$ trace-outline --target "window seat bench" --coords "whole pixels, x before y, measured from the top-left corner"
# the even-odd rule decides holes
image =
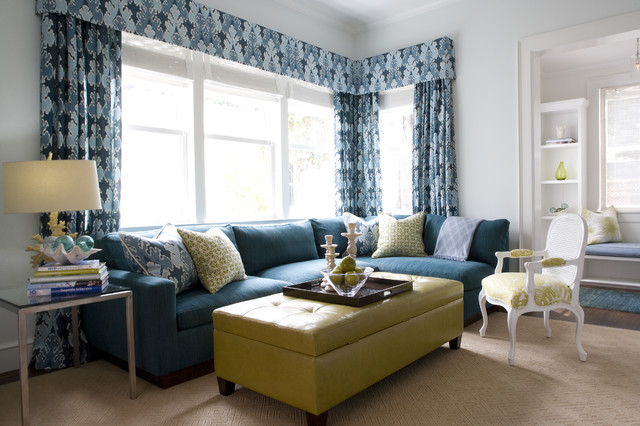
[[[585,260],[585,272],[582,280],[582,284],[590,284],[608,287],[622,287],[640,289],[640,243],[630,242],[619,242],[615,243],[607,243],[588,245],[586,249]]]

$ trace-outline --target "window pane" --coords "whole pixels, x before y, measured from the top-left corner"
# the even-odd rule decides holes
[[[383,208],[385,212],[396,214],[408,214],[412,212],[412,135],[413,131],[412,112],[412,106],[380,111],[380,141]]]
[[[605,141],[606,206],[612,205],[624,208],[640,208],[640,85],[626,87],[605,89],[606,126]]]
[[[191,86],[177,78],[162,78],[151,72],[138,71],[124,66],[123,73],[122,95],[123,101],[123,114],[122,118],[124,126],[133,125],[175,129],[179,127],[184,120],[184,112],[192,109],[190,104],[185,105],[185,92]]]
[[[243,94],[232,94],[217,90],[208,85],[205,89],[204,108],[204,119],[205,133],[209,135],[220,135],[262,140],[271,140],[272,126],[277,123],[275,113],[278,106],[275,98],[265,99],[250,96],[249,93]]]
[[[207,219],[212,221],[219,220],[237,220],[260,217],[274,217],[274,211],[272,156],[270,146],[257,144],[232,142],[207,138],[205,148],[205,178]]]
[[[335,191],[333,159],[334,144],[333,119],[333,112],[331,108],[321,107],[306,103],[290,100],[288,107],[289,111],[288,122],[290,190],[290,208],[289,213],[291,217],[314,217],[333,216],[335,212]]]
[[[188,222],[193,216],[193,202],[189,199],[187,159],[187,145],[190,137],[192,104],[191,95],[192,85],[184,79],[131,67],[123,67],[123,108],[121,212],[121,226],[128,227],[163,224],[169,221]]]
[[[185,221],[188,216],[187,212],[188,200],[186,186],[186,175],[184,154],[185,150],[185,137],[181,135],[176,135],[138,131],[123,128],[122,158],[121,219],[123,227],[157,224],[163,224],[169,221]]]

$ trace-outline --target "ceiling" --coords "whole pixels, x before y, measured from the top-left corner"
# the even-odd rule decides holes
[[[451,4],[460,0],[274,0],[289,8],[327,23],[351,34],[358,34],[373,28],[395,22]]]
[[[583,69],[595,68],[614,65],[620,67],[627,67],[631,69],[633,60],[632,56],[636,54],[636,39],[639,35],[638,32],[619,34],[619,35],[602,40],[595,39],[580,46],[574,46],[545,53],[541,58],[541,64],[543,73],[547,73],[570,72],[577,69]]]

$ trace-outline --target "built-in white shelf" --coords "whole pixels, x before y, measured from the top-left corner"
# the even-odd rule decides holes
[[[539,139],[535,145],[534,160],[534,207],[534,218],[537,230],[534,243],[536,247],[544,247],[549,223],[555,216],[550,214],[550,208],[559,208],[563,203],[568,205],[567,212],[580,213],[582,208],[586,206],[586,160],[587,128],[587,112],[588,102],[585,98],[576,99],[554,102],[542,103],[539,108],[540,120],[540,126]],[[564,180],[556,180],[555,175],[560,162],[563,162],[568,177]],[[548,141],[562,138],[572,138],[573,142],[565,143],[546,143]],[[564,130],[564,135],[558,132],[559,126]]]

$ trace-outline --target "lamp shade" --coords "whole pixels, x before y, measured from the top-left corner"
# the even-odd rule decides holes
[[[38,213],[54,211],[56,212],[101,209],[101,204],[95,160],[46,160],[44,161],[9,162],[3,164],[3,175],[4,213]]]

